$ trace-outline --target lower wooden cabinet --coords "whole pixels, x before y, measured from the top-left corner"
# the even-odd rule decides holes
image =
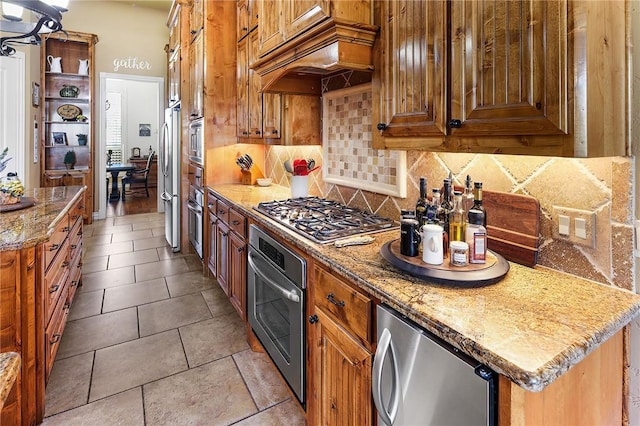
[[[374,409],[371,394],[372,351],[371,328],[373,302],[369,298],[345,282],[316,266],[314,270],[314,278],[308,290],[310,299],[308,337],[309,370],[307,374],[308,383],[307,424],[338,425],[373,425],[373,415]]]
[[[229,261],[230,279],[228,288],[230,301],[243,320],[247,319],[246,312],[247,312],[246,305],[247,293],[246,289],[247,285],[246,250],[246,240],[235,233],[231,233],[229,240]]]
[[[225,201],[216,198],[210,190],[208,194],[209,221],[208,256],[208,266],[210,271],[219,284],[242,319],[246,320],[247,316],[246,301],[247,294],[246,289],[246,255],[247,219],[241,212],[227,205]]]

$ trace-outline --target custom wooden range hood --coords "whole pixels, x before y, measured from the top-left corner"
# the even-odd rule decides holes
[[[373,71],[373,46],[377,31],[377,26],[329,18],[296,37],[282,44],[253,63],[250,67],[260,75],[262,92],[316,95],[321,95],[321,78],[326,75],[344,70]]]

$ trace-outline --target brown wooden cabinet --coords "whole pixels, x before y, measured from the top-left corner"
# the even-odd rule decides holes
[[[85,213],[86,222],[91,224],[93,212],[94,118],[94,47],[98,40],[97,35],[67,31],[65,38],[44,38],[41,50],[41,90],[43,95],[42,118],[42,132],[40,136],[41,156],[41,185],[45,187],[49,186],[82,184],[87,186],[86,196],[88,208]],[[52,72],[47,60],[49,56],[61,58],[62,72]],[[66,172],[67,168],[64,162],[65,156],[70,150],[76,158],[71,172]],[[80,61],[89,60],[87,73],[80,73]],[[68,183],[71,178],[75,183]]]
[[[207,197],[207,203],[209,211],[209,219],[208,260],[208,267],[222,289],[229,298],[232,304],[242,319],[246,321],[246,257],[247,219],[240,211],[228,205],[226,201],[217,198],[212,192],[208,190]]]
[[[492,4],[471,1],[397,2],[388,0],[375,3],[376,24],[381,25],[376,47],[373,87],[374,106],[372,112],[375,148],[575,156],[626,155],[627,151],[625,131],[625,84],[602,85],[600,80],[605,74],[609,81],[625,81],[625,8],[611,3],[525,0]],[[593,16],[608,16],[607,28]],[[592,95],[604,101],[600,105],[591,102]],[[599,44],[604,38],[607,46],[604,52]],[[611,133],[601,132],[598,128],[610,129]]]
[[[189,119],[195,119],[203,116],[204,80],[204,37],[202,32],[200,32],[193,41],[190,46],[189,51],[190,66],[189,87],[190,100],[189,109]]]
[[[282,112],[281,95],[272,93],[261,93],[260,76],[250,68],[250,64],[257,58],[258,36],[258,30],[253,30],[244,38],[239,41],[237,53],[237,92],[238,96],[237,119],[239,142],[245,142],[264,143],[263,138],[279,139],[282,133],[282,123],[281,116]]]
[[[191,0],[191,4],[189,24],[190,33],[192,37],[196,36],[204,26],[204,16],[205,12],[204,10],[205,4],[205,0]]]
[[[307,419],[309,424],[337,425],[370,425],[374,423],[373,416],[374,409],[371,394],[371,382],[373,331],[373,303],[371,299],[344,281],[316,265],[313,271],[313,282],[309,290],[310,300],[308,332],[309,336],[309,359]]]
[[[0,251],[0,352],[12,351],[20,353],[22,360],[21,370],[15,385],[0,413],[0,424],[15,425],[23,424],[34,425],[41,422],[44,414],[44,388],[48,379],[59,345],[76,289],[82,282],[82,242],[83,212],[85,208],[85,200],[83,195],[68,207],[68,212],[60,217],[47,231],[49,239],[38,245],[17,250]]]
[[[14,351],[20,354],[22,364],[20,372],[12,390],[8,396],[0,413],[0,424],[36,424],[36,405],[35,390],[37,381],[36,376],[36,348],[35,311],[34,306],[36,282],[36,247],[26,249],[0,252],[0,352]]]

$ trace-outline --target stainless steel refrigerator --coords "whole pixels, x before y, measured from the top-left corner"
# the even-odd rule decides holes
[[[180,251],[180,135],[180,104],[177,104],[165,110],[165,122],[163,128],[163,133],[160,154],[162,177],[164,181],[164,190],[161,197],[165,204],[165,236],[174,253]]]

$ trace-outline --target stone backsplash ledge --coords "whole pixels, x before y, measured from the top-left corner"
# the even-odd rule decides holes
[[[401,209],[413,207],[418,196],[418,184],[420,176],[427,177],[428,187],[441,186],[443,179],[452,173],[457,185],[461,185],[468,174],[475,180],[482,181],[485,190],[531,195],[539,200],[541,208],[541,246],[538,264],[599,282],[633,290],[633,229],[632,200],[633,158],[617,157],[590,159],[576,159],[503,155],[434,153],[418,151],[407,151],[407,198],[403,199],[353,188],[324,183],[320,169],[312,174],[310,180],[310,194],[332,199],[391,218],[398,218]],[[553,224],[551,218],[553,205],[591,211],[596,214],[596,248],[584,247],[553,237]],[[271,146],[266,152],[266,173],[278,184],[289,186],[288,176],[281,164],[286,158],[314,158],[318,165],[322,164],[322,146],[292,147]]]

